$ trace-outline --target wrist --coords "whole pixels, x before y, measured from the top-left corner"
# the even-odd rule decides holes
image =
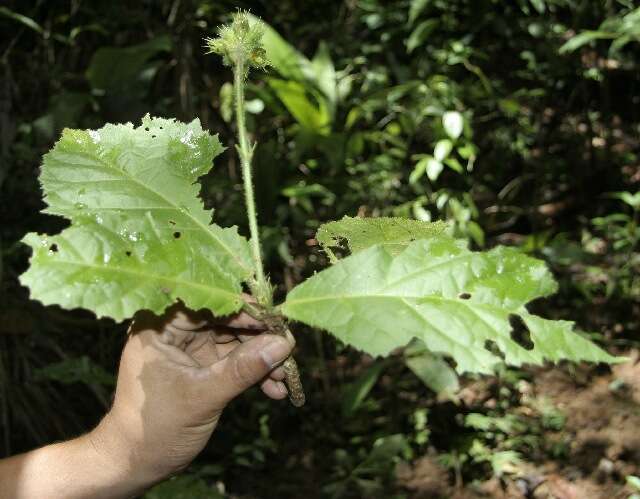
[[[151,462],[150,456],[145,455],[143,442],[133,432],[122,423],[122,419],[112,409],[104,417],[96,428],[81,438],[86,439],[86,444],[96,460],[103,468],[111,471],[112,478],[126,488],[139,493],[164,479],[170,474],[160,469]]]

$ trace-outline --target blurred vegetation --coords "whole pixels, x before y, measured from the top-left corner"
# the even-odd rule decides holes
[[[612,350],[636,346],[640,299],[640,10],[632,0],[369,0],[283,1],[144,0],[137,2],[10,0],[0,7],[0,450],[7,455],[90,429],[107,407],[126,326],[93,318],[90,313],[41,307],[17,281],[30,255],[19,241],[27,231],[56,232],[63,221],[38,213],[43,206],[37,179],[40,160],[64,127],[97,128],[108,122],[137,121],[146,113],[188,120],[197,117],[227,145],[233,144],[229,74],[213,57],[203,57],[203,40],[237,8],[246,8],[270,25],[264,40],[273,66],[248,89],[249,126],[261,141],[256,156],[258,199],[267,260],[274,281],[289,289],[326,260],[313,236],[320,222],[344,216],[402,216],[424,220],[447,219],[479,248],[506,243],[546,259],[561,281],[561,293],[541,305],[545,315],[571,317]],[[263,401],[256,392],[233,404],[214,440],[188,474],[164,483],[147,497],[223,497],[226,490],[247,497],[407,497],[395,484],[394,466],[435,451],[455,484],[511,473],[522,459],[562,458],[566,450],[561,442],[547,442],[544,431],[562,428],[562,414],[538,401],[522,401],[517,388],[533,376],[525,370],[500,373],[493,386],[501,403],[492,409],[472,407],[458,396],[461,382],[442,359],[410,349],[384,362],[365,358],[333,341],[303,330],[297,332],[310,403],[301,411]],[[246,234],[238,163],[230,147],[204,182],[203,196],[224,225],[238,224]],[[527,417],[513,413],[513,406],[527,406]]]

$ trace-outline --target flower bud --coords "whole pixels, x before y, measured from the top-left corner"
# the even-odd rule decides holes
[[[222,56],[224,65],[242,68],[246,74],[251,67],[262,69],[269,65],[265,49],[262,45],[263,27],[260,21],[251,22],[248,12],[239,11],[233,17],[231,25],[224,25],[219,28],[217,38],[205,38],[208,53],[215,53]]]

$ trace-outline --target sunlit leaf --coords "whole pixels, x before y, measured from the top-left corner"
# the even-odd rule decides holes
[[[449,356],[455,361],[457,372],[493,372],[495,366],[503,361],[510,365],[534,364],[565,359],[576,361],[613,362],[617,360],[574,331],[572,322],[547,320],[528,313],[526,306],[529,301],[553,293],[557,285],[543,262],[528,257],[514,249],[500,247],[485,253],[469,251],[465,242],[441,235],[411,243],[397,255],[384,245],[373,246],[346,258],[294,288],[280,309],[289,318],[329,331],[342,341],[372,355],[386,355],[396,348],[404,346],[414,338],[421,339],[430,351]]]
[[[336,104],[337,100],[337,79],[334,65],[329,53],[329,48],[325,42],[321,42],[315,55],[311,62],[311,66],[315,74],[315,80],[320,91],[321,91],[333,108]]]
[[[274,79],[270,79],[269,84],[276,94],[296,120],[301,126],[310,131],[322,135],[329,134],[331,118],[330,113],[322,99],[314,101],[303,85],[297,82]]]
[[[428,177],[432,182],[435,182],[443,170],[444,166],[441,162],[434,158],[430,156],[426,158],[426,163],[425,170]]]
[[[266,52],[271,67],[277,71],[283,78],[297,80],[299,81],[305,79],[308,74],[312,72],[311,63],[308,59],[290,44],[274,29],[267,22],[261,21],[263,29],[262,44]],[[254,22],[258,21],[258,18],[248,13],[248,17]]]
[[[463,130],[464,120],[461,113],[454,111],[445,112],[442,119],[443,126],[445,131],[449,137],[453,140],[459,138]]]
[[[393,253],[398,253],[407,246],[410,242],[435,236],[443,233],[447,229],[447,224],[443,222],[424,222],[410,219],[386,217],[373,218],[350,217],[346,216],[340,220],[323,224],[317,231],[316,238],[323,248],[332,259],[337,258],[330,248],[348,249],[352,254],[381,243]]]
[[[559,50],[560,54],[570,53],[587,44],[595,40],[602,39],[609,39],[614,37],[615,34],[598,31],[584,31],[570,39],[564,44],[563,44]]]
[[[434,156],[435,160],[441,162],[445,160],[449,155],[453,147],[453,143],[449,139],[444,139],[437,142],[434,151]]]
[[[30,288],[32,297],[46,304],[57,304],[65,308],[83,307],[92,310],[99,316],[108,316],[120,320],[132,316],[139,308],[160,312],[179,298],[194,309],[206,307],[221,315],[233,312],[241,306],[241,283],[253,274],[247,241],[239,236],[235,228],[225,229],[211,224],[211,212],[206,210],[198,196],[197,178],[209,171],[214,157],[222,151],[219,140],[202,130],[198,121],[184,124],[171,120],[145,117],[140,127],[130,125],[108,125],[96,131],[65,130],[60,140],[44,158],[40,179],[48,206],[45,211],[69,219],[72,225],[56,236],[29,234],[23,239],[33,250],[30,269],[21,276],[21,282]]]

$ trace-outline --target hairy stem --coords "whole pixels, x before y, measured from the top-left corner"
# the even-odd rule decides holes
[[[264,272],[258,226],[251,165],[255,146],[250,145],[245,123],[245,109],[244,99],[245,69],[242,64],[237,64],[234,69],[235,110],[238,134],[238,142],[237,149],[241,164],[244,185],[245,201],[250,233],[250,243],[256,276],[256,287],[253,291],[260,303],[265,306],[272,306],[272,297],[269,285]]]
[[[285,337],[292,336],[284,317],[276,312],[272,308],[268,310],[256,304],[245,302],[243,309],[247,313],[254,318],[264,323],[270,333]],[[306,398],[301,381],[297,364],[292,355],[286,359],[282,365],[285,372],[285,379],[289,394],[289,398],[292,404],[296,407],[300,407],[305,404]]]
[[[258,301],[258,306],[246,303],[244,309],[253,317],[264,322],[271,333],[286,337],[291,334],[283,316],[274,313],[271,287],[265,275],[263,265],[257,219],[251,164],[255,145],[250,145],[245,124],[244,97],[244,88],[246,73],[246,68],[241,64],[235,63],[234,70],[235,111],[238,131],[238,142],[237,149],[240,159],[243,177],[246,206],[251,239],[250,243],[256,276],[255,281],[252,286],[253,293]],[[290,401],[294,406],[299,407],[305,404],[305,395],[300,379],[299,371],[295,359],[291,356],[284,361],[285,380],[288,388]]]

